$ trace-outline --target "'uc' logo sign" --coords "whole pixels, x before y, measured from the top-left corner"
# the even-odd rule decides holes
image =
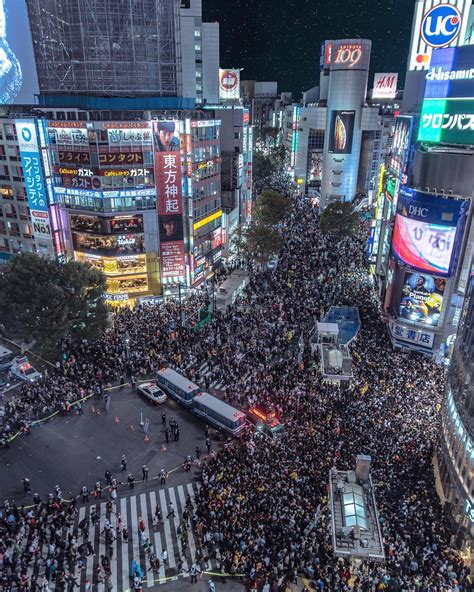
[[[440,4],[432,8],[425,14],[421,28],[421,35],[426,44],[434,48],[439,48],[447,46],[456,39],[460,32],[462,20],[461,14],[457,7],[449,4]]]

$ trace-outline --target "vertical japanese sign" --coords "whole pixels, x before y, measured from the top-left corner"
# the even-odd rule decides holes
[[[19,145],[21,163],[23,171],[34,235],[38,237],[51,238],[50,222],[48,208],[48,202],[46,193],[36,128],[34,119],[16,120],[16,128]]]
[[[182,184],[181,159],[179,141],[172,141],[176,136],[177,125],[173,122],[159,122],[154,122],[155,150],[155,181],[157,189],[157,201],[162,279],[180,277],[185,276],[185,263],[183,221]],[[169,150],[163,150],[166,146]]]

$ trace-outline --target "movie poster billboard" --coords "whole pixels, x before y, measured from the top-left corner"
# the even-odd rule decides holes
[[[329,142],[329,152],[335,154],[350,154],[352,150],[353,135],[355,119],[355,111],[344,111],[336,110],[331,112],[331,120]]]
[[[183,213],[182,177],[179,126],[179,122],[169,121],[153,121],[153,132],[155,147],[155,178],[157,197],[157,208],[159,227],[159,235],[162,279],[168,278],[181,277],[185,275],[185,265]]]
[[[446,282],[445,278],[433,276],[429,274],[415,273],[406,273],[405,275],[399,309],[399,317],[405,319],[418,323],[435,327],[439,324],[440,316],[443,308],[443,304]]]
[[[399,192],[395,222],[392,240],[392,255],[401,263],[423,272],[430,272],[445,276],[452,275],[455,264],[454,249],[462,238],[465,215],[466,201],[450,199],[424,193],[402,185]]]

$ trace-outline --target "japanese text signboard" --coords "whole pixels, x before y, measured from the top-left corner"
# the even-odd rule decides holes
[[[455,144],[474,145],[474,100],[438,99],[424,99],[419,129],[418,141],[422,142]]]
[[[36,130],[34,120],[26,120],[16,120],[16,128],[19,144],[20,156],[23,172],[32,222],[33,226],[33,231],[36,236],[50,237],[51,233],[48,208],[48,202],[46,193]]]

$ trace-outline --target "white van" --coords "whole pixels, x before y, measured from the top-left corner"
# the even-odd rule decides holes
[[[6,348],[2,346],[0,346],[0,371],[8,370],[12,365],[15,355],[13,352]]]
[[[30,363],[27,357],[19,357],[14,360],[10,370],[11,374],[20,380],[27,382],[35,382],[42,379],[42,374],[35,369]]]

